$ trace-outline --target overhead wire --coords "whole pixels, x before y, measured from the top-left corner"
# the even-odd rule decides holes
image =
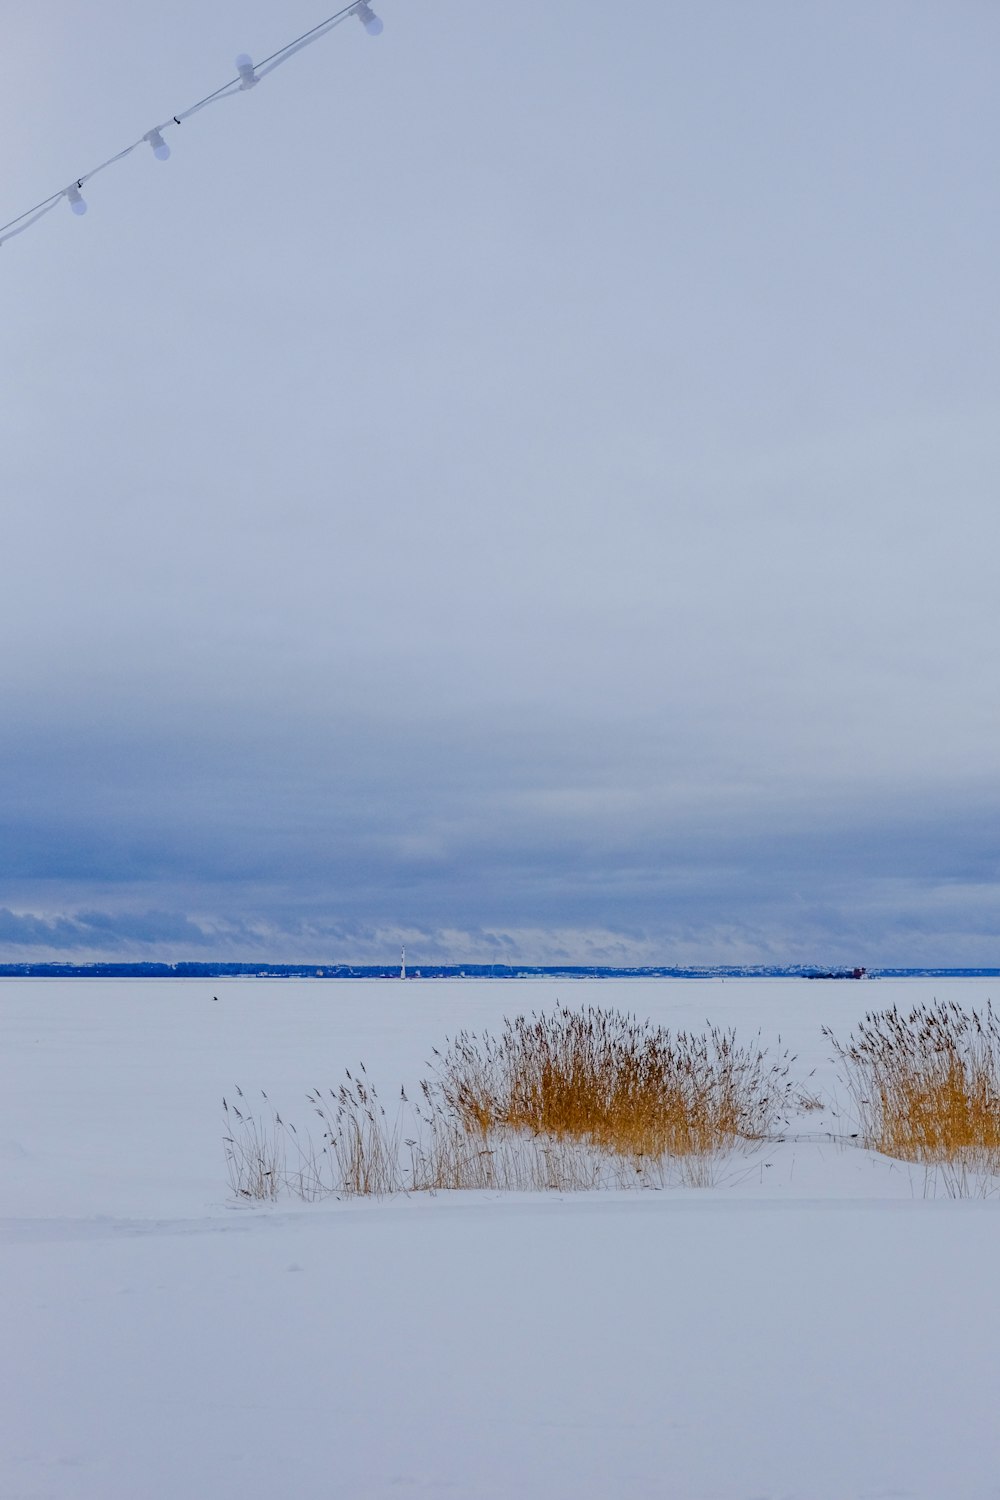
[[[72,179],[70,183],[0,227],[0,246],[29,229],[65,198],[75,213],[82,214],[88,209],[82,193],[83,186],[99,173],[120,161],[145,144],[149,144],[158,158],[165,159],[171,154],[162,133],[177,127],[207,106],[255,86],[261,79],[296,53],[318,40],[350,17],[356,16],[372,36],[382,32],[382,23],[367,0],[352,0],[352,2],[269,55],[256,65],[243,53],[236,60],[238,75],[192,105],[171,115],[167,120],[145,132],[140,138],[96,166]]]

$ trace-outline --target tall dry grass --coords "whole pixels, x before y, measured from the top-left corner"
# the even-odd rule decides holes
[[[733,1033],[713,1028],[701,1035],[671,1032],[617,1011],[591,1007],[577,1012],[561,1006],[552,1014],[507,1020],[499,1036],[460,1034],[437,1061],[436,1072],[443,1100],[468,1134],[488,1137],[498,1130],[530,1133],[557,1141],[576,1141],[628,1158],[710,1156],[739,1142],[763,1140],[788,1108],[792,1092],[787,1055],[772,1062],[759,1043],[740,1047]]]
[[[716,1180],[735,1147],[767,1138],[794,1103],[788,1055],[772,1061],[760,1043],[740,1047],[732,1033],[712,1029],[702,1035],[669,1032],[613,1010],[560,1008],[551,1014],[507,1021],[498,1036],[463,1033],[434,1056],[433,1074],[410,1099],[404,1089],[388,1110],[365,1074],[347,1074],[338,1089],[312,1090],[306,1098],[321,1126],[321,1140],[297,1131],[273,1110],[258,1118],[241,1097],[240,1132],[233,1129],[232,1109],[227,1112],[227,1159],[234,1190],[242,1198],[275,1197],[274,1184],[308,1200],[329,1194],[372,1195],[456,1189],[577,1191],[602,1187],[700,1185]]]
[[[273,1110],[266,1116],[256,1115],[238,1086],[235,1092],[237,1100],[231,1105],[223,1097],[224,1126],[223,1145],[229,1183],[235,1197],[256,1201],[275,1200],[288,1183],[284,1130],[280,1117]],[[268,1097],[261,1092],[266,1103]]]
[[[1000,1173],[1000,1024],[988,1003],[985,1013],[966,1011],[953,1002],[916,1006],[905,1016],[895,1008],[869,1014],[844,1045],[825,1027],[824,1032],[844,1068],[846,1086],[858,1117],[862,1143],[887,1155],[910,1161],[956,1168],[949,1180],[960,1189],[966,1173]]]

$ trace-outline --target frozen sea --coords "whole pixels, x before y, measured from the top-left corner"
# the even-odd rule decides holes
[[[0,1238],[4,1315],[0,1500],[279,1500],[301,1496],[377,1500],[414,1496],[459,1500],[889,1500],[980,1500],[1000,1496],[1000,1202],[995,1195],[955,1201],[933,1176],[856,1148],[821,1025],[846,1035],[867,1009],[941,998],[982,1007],[1000,986],[995,978],[906,978],[858,984],[790,979],[430,981],[8,979],[0,982]],[[792,1051],[829,1107],[794,1120],[782,1139],[734,1161],[712,1188],[577,1195],[464,1195],[239,1207],[228,1194],[222,1148],[221,1096],[262,1089],[291,1119],[307,1124],[306,1088],[334,1085],[361,1060],[386,1096],[426,1075],[431,1049],[461,1028],[481,1029],[558,1002],[616,1005],[678,1029],[715,1023]]]

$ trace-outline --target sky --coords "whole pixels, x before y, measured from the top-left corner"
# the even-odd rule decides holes
[[[997,278],[1000,10],[992,0],[700,0],[507,4],[467,0],[381,0],[384,34],[372,39],[352,18],[260,82],[175,128],[167,163],[143,148],[86,185],[87,216],[58,209],[0,249],[6,382],[0,419],[3,687],[0,715],[0,961],[105,958],[391,961],[404,940],[412,962],[997,964],[1000,946],[1000,592],[997,588],[1000,356]],[[328,15],[302,0],[178,0],[170,7],[7,0],[0,65],[3,223],[233,77],[236,53],[263,58]]]

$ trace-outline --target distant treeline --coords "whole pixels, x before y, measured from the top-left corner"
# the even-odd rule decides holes
[[[938,977],[999,977],[1000,968],[888,968],[863,970],[817,966],[696,966],[678,967],[516,966],[502,964],[418,965],[406,971],[406,980],[463,978],[484,979],[550,978],[559,979],[680,979],[779,978],[832,979]],[[400,979],[400,964],[368,965],[330,964],[282,964],[195,962],[161,963],[98,963],[80,964],[50,962],[42,963],[0,964],[0,977],[68,978],[241,978]]]

